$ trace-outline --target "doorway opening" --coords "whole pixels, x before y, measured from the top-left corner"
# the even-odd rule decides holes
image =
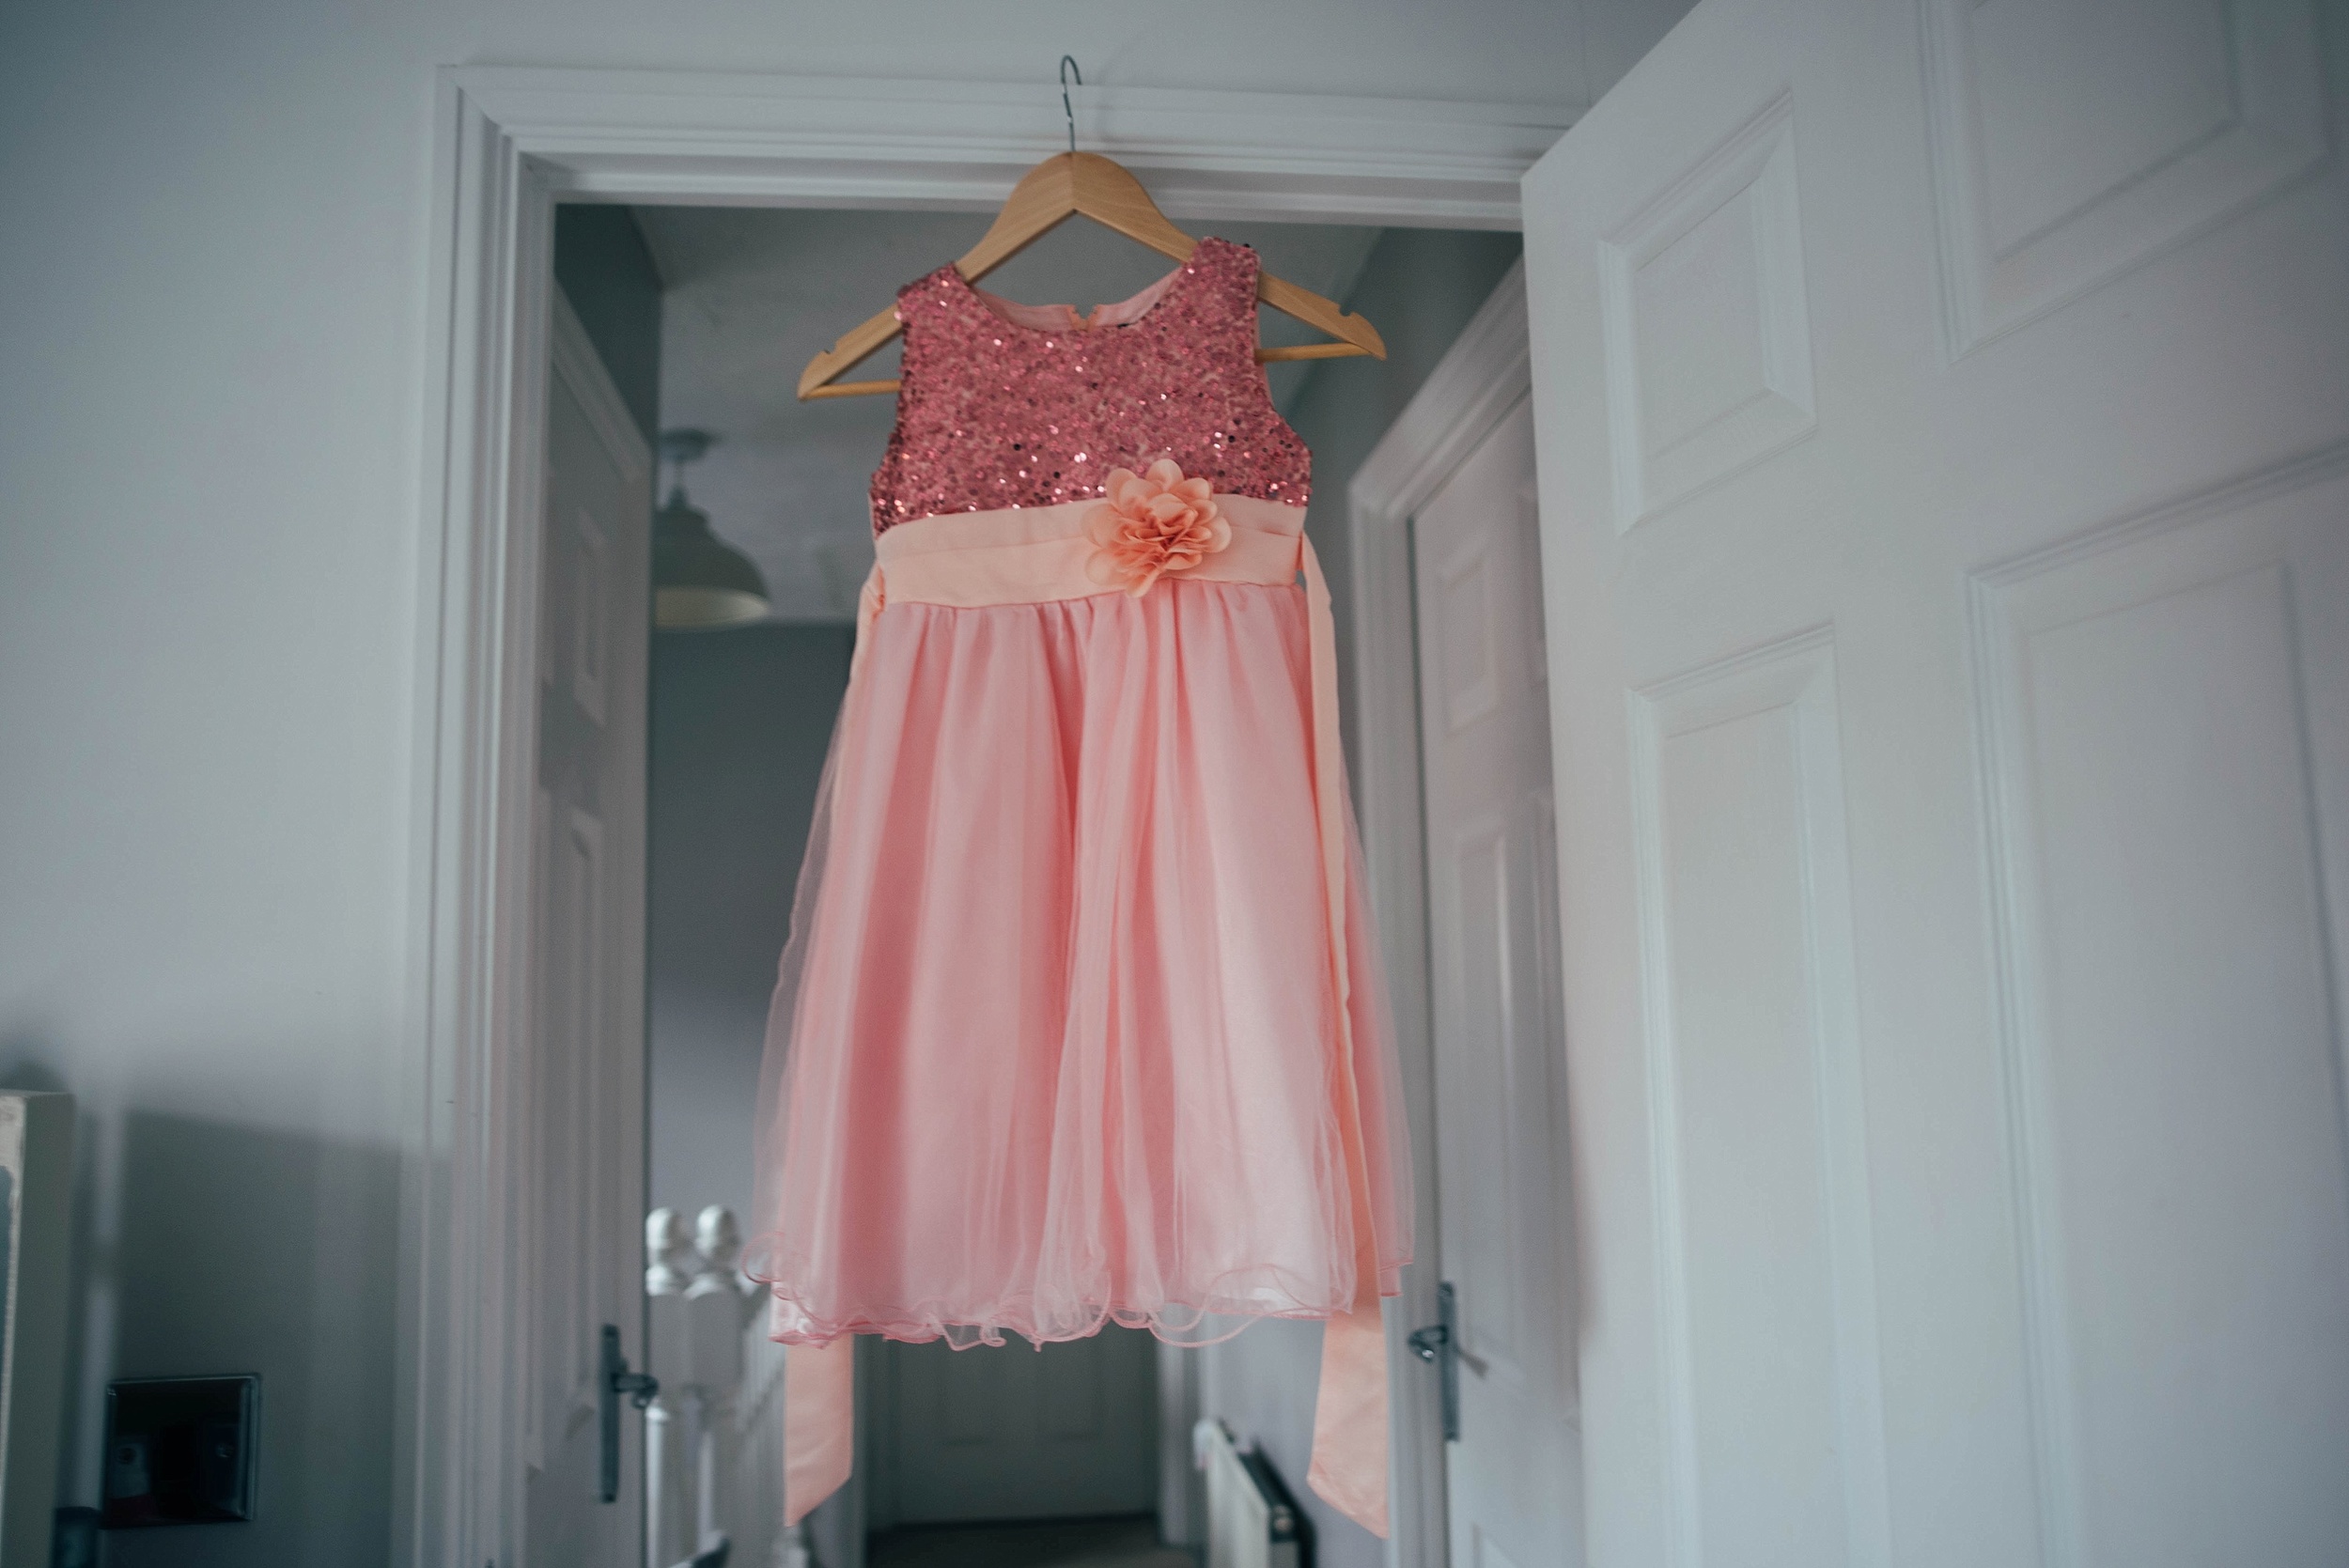
[[[435,303],[448,345],[430,490],[441,520],[428,567],[428,681],[440,696],[427,717],[438,763],[420,870],[432,889],[417,936],[419,999],[429,1025],[418,1149],[416,1314],[410,1349],[417,1400],[411,1480],[418,1557],[537,1561],[525,1498],[548,1433],[591,1418],[598,1374],[586,1365],[570,1393],[536,1408],[527,1349],[546,1291],[527,1238],[547,1143],[534,1135],[530,1043],[543,1035],[529,987],[539,924],[523,917],[522,877],[546,860],[530,844],[534,740],[524,722],[551,660],[540,607],[552,602],[543,473],[525,457],[546,428],[548,320],[562,308],[545,280],[556,202],[689,204],[697,198],[794,209],[953,207],[980,223],[1015,176],[1052,147],[1026,132],[1007,131],[983,147],[970,140],[971,117],[1008,112],[1011,89],[972,88],[912,114],[900,100],[826,106],[817,125],[789,90],[716,103],[692,84],[566,72],[467,70],[449,72],[443,175],[447,270]],[[1415,105],[1409,114],[1330,100],[1254,128],[1268,151],[1238,171],[1219,154],[1172,155],[1108,143],[1190,227],[1225,233],[1265,212],[1485,233],[1514,228],[1516,176],[1563,128],[1551,112],[1478,105]],[[1155,96],[1152,146],[1255,134],[1244,104]],[[1423,1561],[1441,1517],[1404,1495],[1396,1506],[1402,1561]],[[1279,1401],[1254,1365],[1235,1373],[1225,1402],[1242,1411]],[[1112,272],[1094,271],[1087,287],[1031,291],[1005,274],[1005,292],[1097,297],[1113,291]],[[1205,1382],[1159,1377],[1161,1423]],[[894,139],[843,154],[842,126],[868,121]],[[1164,1469],[1188,1470],[1178,1426],[1155,1445]],[[643,1359],[642,1329],[621,1322],[613,1336],[624,1358]],[[1238,1343],[1271,1350],[1290,1325],[1265,1325]],[[1416,1370],[1395,1333],[1389,1350],[1402,1378]]]

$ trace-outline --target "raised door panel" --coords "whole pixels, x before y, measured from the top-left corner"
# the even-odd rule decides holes
[[[1599,253],[1617,528],[1626,530],[1809,434],[1815,425],[1811,341],[1797,197],[1792,101],[1781,96],[1680,176],[1604,242]]]
[[[608,614],[585,614],[576,619],[570,643],[570,687],[575,703],[592,722],[599,725],[606,722],[610,652],[614,632]],[[592,510],[583,505],[571,517],[571,541],[576,551],[573,574],[574,601],[586,607],[606,604],[613,586],[607,527],[598,522]]]
[[[1447,728],[1456,732],[1492,714],[1500,701],[1493,611],[1495,598],[1494,566],[1488,537],[1480,534],[1463,550],[1456,551],[1441,568],[1432,630],[1440,675],[1441,708]]]
[[[1493,1371],[1521,1382],[1523,1355],[1518,1256],[1513,1239],[1522,1205],[1512,1201],[1508,1183],[1513,1151],[1506,1134],[1513,1058],[1507,960],[1510,911],[1507,836],[1498,821],[1474,824],[1459,836],[1436,878],[1439,924],[1446,930],[1451,986],[1444,1044],[1450,1060],[1443,1082],[1450,1104],[1467,1125],[1488,1129],[1486,1138],[1452,1141],[1442,1151],[1441,1188],[1470,1200],[1449,1206],[1445,1232],[1446,1269],[1462,1296],[1458,1323],[1465,1349]]]
[[[2201,231],[2297,179],[2326,156],[2321,42],[2312,0],[1925,0],[1927,59],[1953,346],[1960,353]]]
[[[547,964],[547,1007],[537,1075],[543,1155],[540,1212],[547,1217],[548,1250],[542,1269],[546,1428],[558,1445],[574,1440],[598,1413],[599,1328],[616,1306],[608,1281],[609,1247],[598,1244],[614,1219],[605,1193],[613,1180],[600,1157],[611,1145],[607,1103],[612,1097],[604,1049],[613,966],[605,937],[608,881],[603,824],[576,807],[557,807],[548,838],[552,846],[551,935]]]
[[[1874,1564],[1889,1561],[1863,1104],[1859,1064],[1832,644],[1813,636],[1676,678],[1634,697],[1633,745],[1655,1133],[1660,1172],[1657,1245],[1662,1275],[1674,1561],[1706,1566]]]
[[[1538,1200],[1552,1179],[1549,1126],[1555,986],[1549,826],[1547,792],[1528,791],[1504,816],[1470,822],[1459,831],[1435,879],[1444,964],[1446,1117],[1485,1135],[1452,1139],[1440,1150],[1443,1189],[1459,1196],[1445,1211],[1445,1268],[1458,1291],[1460,1330],[1478,1381],[1504,1380],[1517,1397],[1561,1404],[1571,1394],[1559,1376],[1566,1361],[1555,1349],[1555,1282],[1547,1265],[1556,1252],[1551,1205]]]
[[[2341,1006],[2322,846],[2346,829],[2339,739],[2348,720],[2340,605],[2349,595],[2349,552],[2339,525],[2349,487],[2337,479],[2278,495],[2237,500],[2173,526],[2125,528],[1978,581],[1979,669],[1994,766],[1993,825],[2022,1224],[2027,1236],[2046,1523],[2058,1560],[2069,1563],[2336,1562],[2349,1525],[2349,1139],[2342,1128]]]

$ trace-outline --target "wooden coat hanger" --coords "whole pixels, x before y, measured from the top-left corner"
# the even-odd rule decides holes
[[[972,284],[1071,216],[1082,215],[1181,262],[1188,260],[1198,241],[1172,225],[1133,175],[1108,157],[1075,151],[1071,113],[1071,151],[1048,158],[1021,178],[984,237],[954,264],[964,279]],[[1319,295],[1259,271],[1257,296],[1264,303],[1330,334],[1338,341],[1255,349],[1257,363],[1366,355],[1385,359],[1384,340],[1371,324]],[[892,394],[901,385],[894,380],[839,382],[835,379],[879,349],[903,331],[893,305],[855,328],[810,362],[799,381],[800,399]]]

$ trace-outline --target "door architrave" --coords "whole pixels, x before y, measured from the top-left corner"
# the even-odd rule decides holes
[[[527,1001],[540,528],[554,206],[563,201],[991,210],[1026,168],[1066,144],[1056,93],[1025,85],[625,70],[467,67],[441,70],[435,109],[418,566],[408,916],[408,965],[395,1533],[397,1560],[428,1568],[514,1563],[522,1418],[510,1376],[521,1277],[514,1256],[527,1142],[516,1110]],[[1520,175],[1579,116],[1580,107],[1107,87],[1077,89],[1080,136],[1146,176],[1169,215],[1516,229]],[[1399,1496],[1397,1543],[1424,1539],[1415,1489]],[[1398,1545],[1396,1568],[1443,1560]]]

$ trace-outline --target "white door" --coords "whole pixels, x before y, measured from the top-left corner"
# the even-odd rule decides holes
[[[1581,1232],[1581,1376],[1589,1555],[1595,1563],[2141,1567],[2349,1562],[2349,1180],[2341,1038],[2349,925],[2349,211],[2339,158],[2341,12],[2305,0],[1706,0],[1527,177],[1525,194],[1563,883],[1566,1048]]]
[[[1156,1400],[1157,1342],[1146,1332],[1111,1327],[1087,1339],[1033,1347],[1022,1342],[957,1351],[942,1342],[889,1345],[893,1519],[904,1523],[1110,1515],[1152,1512],[1159,1491]]]
[[[617,1500],[603,1502],[602,1330],[614,1325],[630,1365],[642,1368],[644,1165],[643,906],[650,483],[647,450],[569,310],[557,299],[549,395],[541,619],[537,832],[536,1014],[528,1070],[533,1190],[525,1196],[523,1334],[527,1470],[526,1561],[537,1568],[632,1568],[642,1555],[642,1417],[623,1404]]]
[[[1573,1424],[1575,1369],[1563,1153],[1552,1081],[1561,1032],[1548,697],[1540,592],[1532,409],[1523,400],[1471,452],[1413,520],[1413,570],[1419,632],[1441,1281],[1452,1291],[1458,1432],[1446,1455],[1450,1560],[1460,1568],[1557,1568],[1580,1562],[1579,1437]]]

